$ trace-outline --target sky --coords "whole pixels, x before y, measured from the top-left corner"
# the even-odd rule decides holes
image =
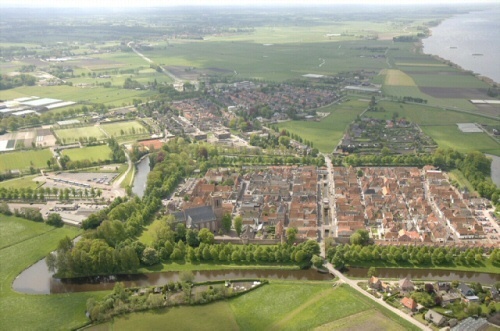
[[[387,5],[432,4],[448,4],[469,3],[473,4],[486,3],[493,3],[500,4],[500,0],[400,0],[300,0],[0,0],[0,7],[4,6],[27,7],[80,7],[85,8],[94,7],[101,8],[105,7],[109,8],[118,7],[153,7],[176,6],[244,6],[251,5],[258,6],[281,5],[322,5],[345,4],[377,4]]]

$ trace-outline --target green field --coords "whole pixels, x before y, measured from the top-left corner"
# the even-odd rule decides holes
[[[117,318],[113,322],[89,328],[94,331],[115,330],[135,330],[147,324],[149,330],[159,330],[164,329],[166,325],[175,330],[219,330],[223,324],[225,330],[309,330],[322,326],[328,329],[334,329],[338,326],[354,330],[367,325],[371,325],[370,330],[399,330],[403,329],[414,330],[418,329],[347,286],[332,288],[331,283],[295,282],[283,282],[277,281],[232,300],[194,307],[169,308],[154,312],[136,313]],[[349,319],[351,315],[363,315],[375,317],[368,322],[367,318]]]
[[[106,139],[106,135],[100,130],[98,126],[87,126],[85,127],[78,127],[74,128],[62,129],[55,130],[55,134],[58,138],[63,144],[70,144],[76,142],[78,142],[81,137],[87,139],[91,137],[94,137],[99,140],[102,139]]]
[[[120,106],[124,103],[131,104],[133,99],[138,98],[144,98],[152,94],[148,91],[134,90],[125,89],[114,87],[107,88],[101,87],[89,87],[85,88],[74,86],[60,85],[62,86],[23,86],[12,89],[0,91],[0,99],[5,100],[9,100],[22,97],[35,96],[60,99],[66,101],[101,103],[108,105]]]
[[[147,134],[146,128],[137,121],[129,121],[125,122],[116,122],[108,124],[101,124],[101,128],[109,135],[107,136],[116,137],[127,136],[138,135],[142,135]]]
[[[93,146],[80,148],[68,149],[62,151],[62,155],[67,155],[71,161],[77,161],[88,160],[92,162],[103,161],[111,159],[111,149],[106,145],[100,145],[98,146]]]
[[[2,329],[7,330],[67,330],[79,327],[86,323],[85,310],[86,300],[91,297],[99,297],[103,294],[91,293],[83,293],[48,295],[30,295],[15,292],[11,287],[13,281],[20,272],[43,257],[49,252],[55,249],[59,240],[66,236],[74,237],[82,231],[73,227],[54,228],[50,226],[18,218],[0,215],[0,306],[0,324]]]
[[[285,129],[293,133],[297,134],[301,137],[306,140],[312,141],[315,147],[321,152],[331,153],[340,141],[348,125],[369,106],[367,101],[352,100],[350,101],[318,109],[318,112],[329,112],[330,115],[318,122],[310,121],[290,121],[277,124],[280,129]]]
[[[2,153],[0,155],[0,172],[18,169],[22,171],[29,169],[30,167],[37,168],[47,168],[47,161],[52,159],[52,154],[49,149],[43,149],[41,150],[35,150],[14,152]]]
[[[12,188],[16,189],[23,188],[30,188],[34,189],[41,185],[32,180],[39,175],[32,175],[30,176],[25,176],[18,178],[13,179],[0,182],[0,187],[7,188]]]
[[[489,154],[500,155],[500,144],[495,141],[485,133],[465,133],[460,131],[457,126],[457,123],[476,123],[492,125],[499,125],[500,121],[498,121],[467,113],[411,104],[404,104],[389,102],[380,102],[379,106],[384,108],[386,112],[370,112],[365,115],[376,118],[390,119],[396,111],[401,118],[406,118],[420,126],[423,131],[434,139],[440,147],[453,148],[463,152],[474,150],[478,150]]]

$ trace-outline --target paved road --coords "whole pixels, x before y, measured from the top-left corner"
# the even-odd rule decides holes
[[[122,197],[126,196],[126,192],[122,187],[121,189],[121,184],[123,181],[127,176],[130,171],[134,171],[133,164],[131,159],[128,153],[125,150],[125,155],[127,159],[128,164],[128,168],[126,172],[112,184],[112,191],[115,197],[119,197],[118,196]],[[132,185],[132,182],[129,184],[127,185]],[[133,179],[133,175],[132,177],[131,181]]]
[[[378,300],[371,295],[360,287],[357,283],[357,281],[352,280],[348,278],[340,272],[334,268],[331,263],[326,263],[324,267],[327,267],[331,274],[335,275],[337,277],[345,283],[351,286],[351,287],[372,300],[373,300],[390,310],[402,318],[413,324],[421,329],[421,330],[432,331],[432,329],[411,317],[400,310],[393,307],[382,300]]]
[[[131,48],[135,53],[141,57],[146,61],[149,63],[154,64],[154,61],[153,61],[144,55],[135,48],[133,47],[133,43],[132,41],[128,43],[127,42],[127,46]],[[164,68],[164,67],[157,65],[161,68],[162,72],[171,78],[175,81],[179,81],[178,77],[177,77],[169,71]]]

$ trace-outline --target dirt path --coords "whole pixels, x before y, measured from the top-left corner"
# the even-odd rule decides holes
[[[277,322],[271,325],[267,330],[276,330],[283,329],[286,325],[291,319],[299,314],[304,310],[329,295],[331,295],[334,289],[329,289],[319,293],[290,312]]]

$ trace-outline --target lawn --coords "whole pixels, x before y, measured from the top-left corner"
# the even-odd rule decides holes
[[[147,330],[184,330],[188,331],[205,330],[239,330],[229,303],[224,301],[201,306],[181,307],[176,307],[132,314],[118,318],[111,322],[89,328],[86,330],[93,331],[110,331],[143,330],[147,327]]]
[[[297,134],[301,137],[306,140],[312,141],[314,145],[321,152],[330,153],[335,148],[342,138],[347,127],[352,121],[368,107],[368,101],[351,100],[347,102],[318,109],[319,112],[330,112],[330,115],[318,122],[310,121],[291,121],[279,123],[279,129],[286,129],[291,132]]]
[[[49,252],[55,249],[59,240],[66,236],[74,237],[82,231],[73,227],[54,228],[45,224],[41,224],[18,218],[9,218],[0,214],[2,246],[0,250],[0,324],[3,330],[67,330],[77,328],[85,324],[87,320],[84,313],[87,299],[91,297],[101,297],[103,293],[84,293],[49,295],[30,295],[18,293],[12,290],[11,286],[14,279],[21,271],[42,258]]]
[[[72,161],[90,160],[92,162],[103,161],[111,159],[111,149],[106,145],[97,145],[99,146],[94,146],[79,148],[67,149],[62,151],[62,155],[67,155],[70,159]]]
[[[0,187],[7,188],[18,188],[16,189],[23,188],[30,188],[34,189],[41,185],[36,182],[32,180],[37,177],[39,176],[37,175],[29,175],[31,176],[26,176],[0,182]]]
[[[145,127],[137,121],[127,121],[125,122],[117,122],[106,124],[101,124],[101,128],[110,136],[115,137],[125,136],[138,135],[143,135],[148,133]]]
[[[74,128],[62,129],[55,130],[55,134],[58,138],[63,144],[70,144],[76,142],[78,142],[81,137],[87,139],[91,137],[95,137],[97,139],[105,139],[107,135],[100,130],[98,126],[86,126],[84,127],[78,127]]]
[[[38,168],[47,168],[47,161],[52,159],[52,154],[49,149],[43,149],[41,150],[37,150],[23,151],[3,153],[0,154],[0,172],[5,172],[5,171],[18,169],[22,171],[31,168],[29,167]]]
[[[418,329],[354,290],[346,286],[332,288],[331,283],[311,282],[293,282],[276,281],[239,297],[222,302],[198,306],[180,307],[158,310],[154,312],[136,313],[116,318],[111,322],[93,327],[89,330],[96,331],[119,330],[134,330],[143,328],[146,324],[149,330],[163,330],[168,324],[168,329],[183,330],[247,330],[310,330],[317,327],[328,330],[342,328],[376,330],[399,330],[403,329],[414,330]],[[361,318],[350,318],[351,314]]]

